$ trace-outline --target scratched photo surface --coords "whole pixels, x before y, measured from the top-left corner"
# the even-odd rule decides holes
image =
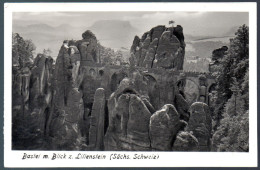
[[[13,12],[12,29],[12,150],[77,151],[186,151],[249,152],[249,12],[168,12],[152,11],[150,12]],[[51,155],[62,159],[65,155]],[[34,156],[24,153],[23,158]],[[143,153],[135,156],[142,157]]]

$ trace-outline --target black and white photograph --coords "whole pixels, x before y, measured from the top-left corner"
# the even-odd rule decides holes
[[[80,11],[72,6],[60,6],[70,10],[14,10],[10,12],[9,49],[9,81],[8,94],[10,103],[5,124],[9,125],[7,133],[10,152],[18,152],[20,161],[33,161],[43,159],[59,159],[64,162],[73,160],[76,165],[78,160],[102,159],[133,160],[137,159],[153,161],[157,159],[164,161],[160,154],[174,155],[191,154],[195,157],[200,154],[221,154],[242,154],[246,156],[256,151],[256,134],[249,131],[254,128],[257,111],[249,99],[251,87],[249,80],[257,78],[249,72],[255,63],[251,64],[251,59],[256,61],[256,49],[250,50],[256,47],[256,41],[251,40],[251,31],[255,36],[256,26],[252,24],[249,11],[226,8],[214,10],[199,10],[198,3],[194,11],[191,4],[186,8],[159,10],[147,10],[140,8],[134,10],[126,4],[123,10],[84,10],[84,5]],[[160,6],[174,6],[174,3],[164,4]],[[42,152],[51,154],[36,154]],[[223,3],[223,7],[229,6]],[[249,7],[255,6],[249,3]]]

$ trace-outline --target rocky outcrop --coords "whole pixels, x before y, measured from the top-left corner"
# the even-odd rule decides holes
[[[164,106],[163,106],[161,110],[159,110],[153,114],[150,120],[149,128],[149,132],[151,141],[151,146],[153,150],[165,151],[169,151],[172,150],[173,143],[180,128],[182,123],[179,118],[179,114],[173,105],[168,104]]]
[[[62,107],[67,104],[67,100],[69,91],[72,89],[73,82],[72,75],[72,68],[73,68],[70,56],[68,50],[70,49],[64,45],[62,45],[61,50],[60,48],[59,54],[56,60],[55,69],[53,77],[54,81],[54,88],[55,92],[54,101],[56,106],[58,106]]]
[[[76,42],[76,46],[78,47],[80,53],[81,59],[81,61],[85,61],[89,63],[93,63],[97,62],[97,39],[95,35],[94,35],[89,29],[82,34],[82,37],[83,39]]]
[[[29,67],[24,67],[20,69],[17,69],[15,74],[13,77],[13,86],[12,95],[13,101],[12,103],[13,117],[15,117],[16,113],[25,113],[29,108],[29,94],[30,88],[29,90],[30,85],[30,81],[31,71]],[[14,73],[14,70],[13,71]]]
[[[49,112],[45,112],[48,107],[49,109],[52,96],[52,89],[51,85],[53,68],[52,63],[53,65],[53,59],[42,54],[38,54],[34,61],[33,65],[29,67],[24,67],[19,70],[16,74],[13,83],[13,115],[15,116],[16,111],[26,114],[32,113],[38,115],[34,121],[37,121],[39,124],[39,128],[43,133],[45,130],[45,122],[48,116]]]
[[[184,132],[180,136],[179,133],[184,129],[187,124],[183,119],[183,114],[187,114],[187,103],[182,97],[181,101],[177,96],[177,101],[185,103],[179,107],[181,114],[180,114],[173,105],[169,104],[164,105],[160,110],[156,111],[153,106],[145,95],[141,89],[142,85],[137,86],[136,80],[142,81],[137,77],[142,76],[139,72],[129,78],[125,77],[120,83],[116,91],[112,93],[108,101],[109,124],[107,132],[105,136],[105,150],[147,150],[170,151],[174,149],[174,143],[178,151],[182,145],[191,149],[197,148],[197,139],[188,132]],[[179,134],[179,137],[177,143],[175,142]],[[190,116],[187,115],[186,122]],[[183,139],[185,142],[181,143]]]
[[[105,150],[150,150],[149,127],[149,122],[151,114],[145,104],[142,100],[138,95],[136,91],[131,90],[130,83],[130,79],[124,79],[120,84],[117,91],[113,93],[110,97],[108,101],[109,125],[105,138]]]
[[[91,148],[93,150],[103,150],[104,148],[104,144],[105,126],[104,128],[105,122],[105,110],[106,104],[105,91],[103,88],[98,88],[95,93],[93,106],[92,109],[90,125],[89,134],[89,148]]]
[[[12,131],[13,145],[14,149],[20,149],[39,148],[44,145],[43,141],[41,138],[46,135],[47,128],[46,123],[49,119],[52,96],[52,84],[53,62],[52,58],[42,54],[38,54],[33,63],[24,66],[18,69],[13,68],[13,72],[12,103],[12,113],[13,133]]]
[[[167,28],[163,25],[158,25],[160,26],[157,26],[151,29],[150,32],[151,36],[151,40],[154,41],[155,38],[160,39],[161,36],[166,29]]]
[[[74,84],[73,75],[73,71],[74,65],[77,60],[69,53],[70,49],[65,43],[61,48],[55,64],[55,71],[53,77],[54,81],[53,88],[54,92],[53,96],[51,112],[50,116],[50,120],[48,121],[46,126],[49,127],[48,133],[52,138],[54,144],[53,147],[57,149],[58,148],[74,149],[77,142],[77,139],[81,137],[82,133],[80,132],[81,128],[84,111],[84,107],[82,98],[82,94]]]
[[[185,120],[183,121],[188,121],[190,116],[189,110],[189,106],[187,101],[185,99],[181,94],[177,93],[175,96],[174,101],[174,105],[176,108],[176,109],[180,115],[180,119]]]
[[[183,65],[185,52],[185,45],[183,32],[183,28],[179,25],[175,26],[177,27],[167,28],[164,26],[158,26],[153,28],[148,32],[144,33],[141,39],[135,36],[131,50],[130,64],[133,66],[139,66],[149,68],[161,68],[181,70],[183,69]]]
[[[157,49],[154,64],[155,69],[156,67],[171,68],[177,68],[177,65],[175,65],[176,60],[177,60],[180,44],[180,43],[177,37],[171,34],[173,33],[169,31],[165,31],[162,35],[159,40],[159,43]],[[177,54],[175,57],[175,53]]]
[[[153,39],[149,46],[147,51],[146,52],[145,57],[143,62],[143,66],[147,68],[149,68],[153,67],[153,62],[155,58],[157,48],[158,42],[159,41],[158,38],[154,38],[156,39]]]
[[[34,61],[34,66],[31,71],[30,84],[30,92],[29,90],[30,96],[29,101],[30,109],[33,113],[37,115],[38,119],[39,127],[42,131],[46,133],[47,128],[46,126],[46,122],[48,121],[50,113],[51,103],[53,95],[52,83],[53,65],[53,59],[42,54],[38,54]]]
[[[198,142],[197,138],[190,133],[185,131],[180,131],[177,135],[175,142],[174,140],[173,151],[198,151]]]
[[[133,43],[130,50],[131,52],[135,53],[137,49],[138,46],[139,48],[140,39],[137,35],[136,37],[135,35]]]
[[[83,107],[82,94],[77,90],[78,89],[72,88],[68,94],[67,99],[67,104],[62,107],[55,107],[52,114],[52,119],[50,123],[50,127],[49,134],[52,137],[53,149],[63,149],[76,150],[77,148],[77,141],[81,136],[80,128],[79,126],[83,116]]]
[[[208,105],[204,103],[200,102],[196,102],[192,104],[190,108],[190,113],[191,113],[187,128],[186,130],[189,132],[191,132],[198,140],[199,151],[209,151],[211,146],[210,141],[211,138],[212,122],[210,111]]]
[[[38,55],[32,66],[26,66],[16,71],[13,77],[13,116],[23,112],[13,121],[16,129],[15,134],[19,134],[23,122],[19,119],[32,121],[29,130],[36,131],[32,135],[44,134],[50,149],[55,150],[71,150],[142,151],[206,151],[210,149],[211,127],[211,119],[208,107],[205,103],[195,103],[190,108],[184,94],[184,82],[181,77],[181,73],[174,70],[181,70],[185,49],[185,45],[182,26],[167,28],[163,26],[157,26],[147,32],[140,38],[136,36],[131,49],[132,58],[131,63],[132,67],[110,66],[102,66],[97,59],[97,39],[91,31],[87,31],[82,34],[83,39],[78,41],[64,41],[57,58],[54,71],[53,67],[53,59],[44,55]],[[200,94],[205,96],[205,88],[200,88]],[[200,81],[200,87],[207,86]]]

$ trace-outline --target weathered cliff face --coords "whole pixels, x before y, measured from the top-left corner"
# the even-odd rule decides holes
[[[38,54],[31,66],[30,65],[26,66],[13,72],[13,92],[12,96],[13,100],[12,103],[13,133],[13,145],[14,149],[26,149],[30,148],[33,149],[42,148],[44,144],[42,138],[46,133],[46,123],[49,117],[52,97],[52,88],[51,81],[52,83],[53,65],[53,60],[52,58],[42,54]]]
[[[67,47],[66,41],[61,48],[55,64],[55,69],[53,77],[53,97],[50,118],[46,125],[48,128],[47,133],[51,138],[53,145],[52,144],[53,149],[60,149],[64,148],[72,150],[76,149],[77,141],[82,135],[81,130],[80,132],[83,119],[84,110],[84,106],[82,98],[82,94],[75,85],[75,82],[77,78],[79,65],[79,59],[77,55],[71,53],[72,48],[76,47]]]
[[[182,85],[184,81],[181,75],[177,75],[174,69],[181,71],[185,47],[184,38],[181,27],[167,28],[163,26],[158,26],[145,33],[141,38],[135,37],[131,50],[133,54],[130,67],[103,66],[98,62],[96,53],[97,39],[93,33],[89,31],[83,32],[83,39],[78,41],[64,41],[56,61],[55,67],[53,70],[53,59],[44,55],[38,55],[32,67],[25,67],[18,71],[13,78],[13,115],[18,122],[21,117],[15,115],[20,112],[31,118],[23,117],[25,121],[29,120],[35,123],[29,127],[37,130],[36,134],[44,135],[48,142],[47,149],[60,150],[86,150],[151,151],[189,151],[206,150],[210,149],[211,127],[211,120],[209,111],[206,104],[196,103],[190,107],[185,98]],[[19,123],[16,128],[15,133],[19,133]],[[201,86],[206,85],[200,81]],[[142,67],[135,68],[134,65]]]
[[[118,97],[112,95],[108,102],[109,114],[109,126],[105,138],[105,150],[149,150],[150,144],[149,135],[148,130],[149,132],[148,124],[149,126],[149,121],[151,114],[147,108],[142,100],[135,94],[126,93],[121,95],[117,98]]]
[[[121,151],[124,150],[132,151],[130,150],[149,151],[153,150],[164,151],[169,151],[174,150],[178,151],[193,150],[198,150],[199,143],[197,138],[187,131],[184,131],[187,122],[183,120],[183,115],[179,113],[172,104],[167,104],[157,111],[154,108],[147,98],[143,94],[139,93],[138,86],[136,86],[134,78],[137,78],[134,76],[131,78],[124,78],[120,83],[116,91],[112,93],[108,101],[108,109],[109,119],[108,128],[104,140],[105,150]],[[189,120],[189,116],[187,116],[186,120]],[[180,101],[185,102],[185,99]],[[201,114],[206,114],[202,112]]]
[[[149,130],[150,134],[151,142],[151,146],[153,150],[165,151],[166,150],[172,150],[172,147],[177,134],[181,127],[182,123],[180,120],[180,118],[179,114],[173,105],[169,104],[165,105],[161,108],[161,109],[154,113],[150,120]]]
[[[80,52],[81,57],[81,61],[86,61],[92,63],[93,63],[97,62],[98,58],[97,57],[97,41],[96,37],[91,31],[87,30],[82,35],[82,37],[83,39],[76,42],[76,46],[77,46]]]
[[[52,90],[52,86],[51,81],[52,83],[53,67],[53,59],[50,57],[45,56],[45,55],[40,54],[35,58],[34,62],[34,66],[31,71],[29,94],[30,94],[29,101],[30,109],[33,113],[38,115],[39,123],[41,131],[44,131],[46,134],[46,127],[45,125],[47,121],[50,114],[51,103],[53,95]]]
[[[189,120],[188,125],[186,130],[189,132],[193,132],[192,133],[198,140],[198,146],[199,151],[210,151],[211,143],[210,138],[211,140],[212,121],[210,111],[208,105],[204,103],[200,102],[196,102],[191,105],[190,110],[191,115]]]
[[[133,44],[131,48],[131,52],[130,63],[133,66],[137,66],[149,68],[161,68],[181,70],[183,69],[183,64],[185,52],[185,45],[183,32],[183,28],[178,24],[177,27],[167,28],[164,26],[158,26],[153,28],[148,32],[144,33],[141,39],[136,36],[134,39]]]
[[[126,78],[121,81],[118,90],[113,93],[110,97],[108,101],[109,124],[105,138],[105,150],[149,150],[150,146],[149,132],[149,122],[151,114],[149,110],[146,105],[140,97],[140,96],[136,91],[132,89],[133,85],[130,79]]]

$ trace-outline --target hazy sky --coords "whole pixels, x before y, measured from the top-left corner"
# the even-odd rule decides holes
[[[131,25],[139,30],[141,34],[149,30],[153,27],[159,25],[167,25],[169,20],[174,20],[176,24],[183,26],[185,34],[198,35],[219,35],[227,32],[234,27],[239,26],[243,24],[248,24],[249,20],[248,13],[236,12],[44,12],[36,13],[36,12],[25,13],[13,13],[13,19],[14,23],[19,25],[24,26],[32,24],[47,24],[51,26],[58,26],[62,24],[71,24],[76,27],[88,27],[97,21],[102,20],[118,20],[129,21]]]

